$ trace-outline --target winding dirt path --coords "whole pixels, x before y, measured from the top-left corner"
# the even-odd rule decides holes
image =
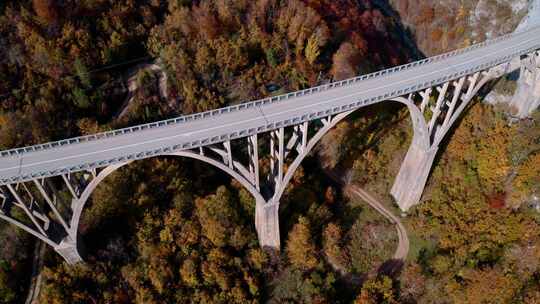
[[[409,250],[409,240],[407,232],[404,225],[402,223],[399,218],[386,209],[384,206],[365,190],[355,185],[351,185],[347,187],[352,194],[357,196],[369,204],[373,208],[395,225],[398,235],[398,246],[392,259],[402,260],[406,260]]]
[[[345,186],[345,192],[356,196],[367,203],[374,209],[395,225],[398,236],[398,245],[393,257],[393,259],[405,261],[409,251],[410,244],[407,232],[399,217],[395,216],[392,212],[385,208],[383,204],[377,200],[365,190],[355,185],[348,185],[343,179],[343,174],[341,175],[333,171],[325,170],[327,175],[336,182],[344,186]]]
[[[33,304],[38,303],[37,301],[40,291],[41,287],[42,275],[41,271],[43,267],[43,259],[45,252],[46,248],[44,243],[38,240],[34,251],[34,255],[32,269],[32,273],[31,282],[29,287],[27,296],[25,304]]]

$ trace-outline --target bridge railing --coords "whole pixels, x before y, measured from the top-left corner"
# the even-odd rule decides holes
[[[497,42],[508,39],[515,34],[511,33],[464,48],[410,63],[375,72],[368,74],[310,88],[298,91],[253,101],[188,115],[184,115],[179,117],[110,131],[41,144],[31,146],[0,151],[0,157],[7,157],[32,152],[37,152],[73,144],[82,143],[141,131],[176,124],[212,117],[224,114],[248,109],[316,93],[355,84],[359,82],[381,77],[385,77],[391,74],[425,65],[431,63],[439,61],[490,45]]]

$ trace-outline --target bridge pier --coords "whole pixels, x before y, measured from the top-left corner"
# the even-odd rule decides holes
[[[255,224],[260,246],[264,249],[269,249],[273,251],[280,251],[280,241],[279,218],[279,202],[270,201],[270,202],[259,201],[256,203]]]
[[[66,262],[71,265],[84,261],[81,254],[81,242],[77,242],[73,241],[68,237],[60,242],[60,244],[54,247],[54,250],[63,257]]]
[[[426,149],[415,143],[412,143],[407,153],[391,190],[391,194],[395,199],[401,210],[406,211],[413,206],[419,203],[422,194],[426,184],[436,155],[438,150],[437,146]]]
[[[510,106],[514,115],[522,119],[528,117],[536,110],[540,107],[540,55],[537,53],[530,55],[527,59],[522,60],[520,74],[520,78],[518,79],[516,91],[510,103]]]

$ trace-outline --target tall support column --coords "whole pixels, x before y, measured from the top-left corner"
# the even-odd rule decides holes
[[[78,194],[75,188],[73,187],[70,176],[69,174],[63,174],[62,177],[67,187],[71,193],[74,199],[78,198]]]
[[[269,249],[273,251],[279,251],[280,247],[279,216],[279,197],[276,197],[276,193],[275,189],[279,189],[283,183],[284,173],[285,143],[284,127],[270,132],[270,167],[269,178],[270,186],[274,189],[269,200],[263,199],[261,195],[256,201],[255,224],[260,245],[263,249]]]
[[[270,133],[270,172],[269,181],[271,181],[276,188],[282,183],[284,171],[284,157],[285,153],[284,138],[284,128],[280,128]]]
[[[60,223],[65,230],[65,231],[69,233],[70,232],[70,228],[69,228],[67,223],[62,216],[55,205],[52,199],[46,191],[44,187],[44,185],[43,181],[33,180],[34,183],[42,196],[49,206]]]
[[[308,142],[308,132],[309,122],[307,121],[300,125],[301,135],[302,133],[302,138],[300,147],[299,152],[302,153],[304,152],[307,146]]]
[[[259,167],[258,144],[258,135],[256,134],[249,137],[248,138],[248,151],[250,160],[249,165],[249,170],[253,177],[253,182],[257,191],[260,191],[260,180]]]
[[[81,254],[81,242],[76,239],[76,234],[73,234],[67,223],[61,215],[53,200],[44,187],[44,183],[37,180],[33,180],[39,194],[41,194],[55,215],[56,219],[50,218],[42,210],[37,199],[27,185],[23,183],[19,184],[20,187],[10,185],[6,185],[6,187],[13,198],[15,206],[23,209],[27,216],[33,224],[34,227],[29,227],[22,223],[5,215],[4,219],[31,233],[51,246],[64,258],[67,263],[74,264],[83,261]],[[22,196],[18,193],[25,191],[26,195]],[[50,225],[54,225],[57,229],[51,229]],[[62,227],[65,231],[61,231]]]
[[[438,146],[432,147],[427,149],[417,144],[413,141],[407,153],[391,190],[391,194],[397,202],[401,210],[406,211],[419,202],[429,176],[436,154],[438,150]]]
[[[282,181],[283,183],[284,167],[284,128],[280,128],[276,133],[277,133],[278,143],[278,172],[277,181],[276,185],[281,185]]]
[[[230,141],[227,141],[223,143],[225,148],[226,154],[227,159],[226,162],[229,167],[229,168],[233,169],[234,167],[233,158],[232,154],[231,145]]]
[[[260,246],[264,249],[269,249],[279,251],[280,247],[279,213],[279,202],[277,202],[272,200],[268,202],[262,201],[256,201],[255,224]]]

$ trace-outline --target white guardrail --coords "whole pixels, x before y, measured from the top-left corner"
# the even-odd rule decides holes
[[[453,51],[407,64],[348,79],[314,87],[290,93],[217,109],[178,117],[170,119],[94,134],[31,146],[0,151],[0,157],[8,157],[25,153],[34,152],[75,144],[132,133],[138,132],[143,130],[184,123],[197,120],[269,104],[293,98],[312,94],[357,83],[366,80],[386,76],[390,74],[424,65],[462,54],[510,38],[514,34],[508,34],[469,47]],[[379,101],[397,94],[404,94],[413,92],[429,86],[462,76],[509,61],[517,56],[528,53],[535,50],[536,48],[529,50],[523,50],[461,72],[426,83],[401,90],[381,96],[375,97],[353,104],[352,107],[364,105],[370,103]],[[344,106],[337,112],[351,109],[351,106]],[[309,119],[317,119],[319,115],[315,115]],[[336,111],[326,112],[323,114],[332,114]]]

